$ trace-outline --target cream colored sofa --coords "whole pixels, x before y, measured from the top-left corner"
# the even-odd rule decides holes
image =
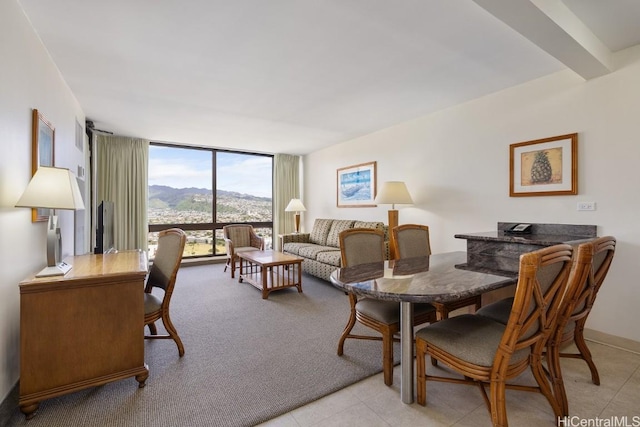
[[[303,258],[302,267],[304,272],[328,281],[332,272],[341,266],[341,257],[339,245],[339,233],[347,229],[354,228],[369,228],[380,229],[384,231],[387,250],[388,255],[388,228],[383,222],[370,222],[354,220],[322,219],[316,219],[310,233],[302,233],[282,235],[282,252],[299,256]]]

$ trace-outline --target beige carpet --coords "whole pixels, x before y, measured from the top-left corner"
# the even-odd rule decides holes
[[[347,340],[344,357],[336,356],[337,342],[348,316],[348,299],[343,293],[326,282],[304,275],[302,295],[293,288],[274,293],[262,301],[260,291],[245,283],[241,284],[222,272],[223,264],[181,268],[172,304],[172,318],[184,343],[186,352],[184,358],[179,358],[173,340],[146,341],[146,361],[151,369],[146,388],[139,389],[133,378],[44,401],[33,419],[27,422],[16,407],[9,422],[9,426],[26,425],[30,427],[90,426],[251,426],[272,418],[381,371],[381,343],[377,341]]]

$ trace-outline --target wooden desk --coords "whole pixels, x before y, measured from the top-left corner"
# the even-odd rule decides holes
[[[127,251],[113,254],[76,256],[66,259],[74,267],[64,276],[41,278],[30,278],[20,283],[20,380],[19,407],[28,419],[32,417],[42,400],[134,376],[139,383],[139,387],[144,387],[149,371],[144,361],[144,282],[147,271],[146,253],[138,251]]]
[[[345,267],[338,269],[331,274],[330,279],[333,285],[348,292],[373,298],[400,302],[401,380],[401,398],[404,403],[413,403],[413,303],[450,302],[481,294],[517,283],[517,274],[512,273],[508,276],[502,276],[485,272],[460,269],[455,266],[466,259],[465,252],[451,252],[432,255],[428,257],[413,258],[382,263],[363,264],[351,267]]]

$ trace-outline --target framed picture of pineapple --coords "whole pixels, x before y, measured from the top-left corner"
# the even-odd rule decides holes
[[[518,143],[510,145],[510,197],[533,196],[566,195],[577,195],[577,133]]]

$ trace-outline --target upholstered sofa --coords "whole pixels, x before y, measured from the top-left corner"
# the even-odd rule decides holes
[[[339,233],[347,229],[354,228],[371,228],[384,230],[388,255],[388,226],[381,222],[370,222],[354,220],[322,219],[316,219],[310,233],[302,233],[281,235],[282,252],[299,256],[303,258],[302,267],[304,272],[328,281],[332,272],[341,266],[341,257],[339,245]]]

